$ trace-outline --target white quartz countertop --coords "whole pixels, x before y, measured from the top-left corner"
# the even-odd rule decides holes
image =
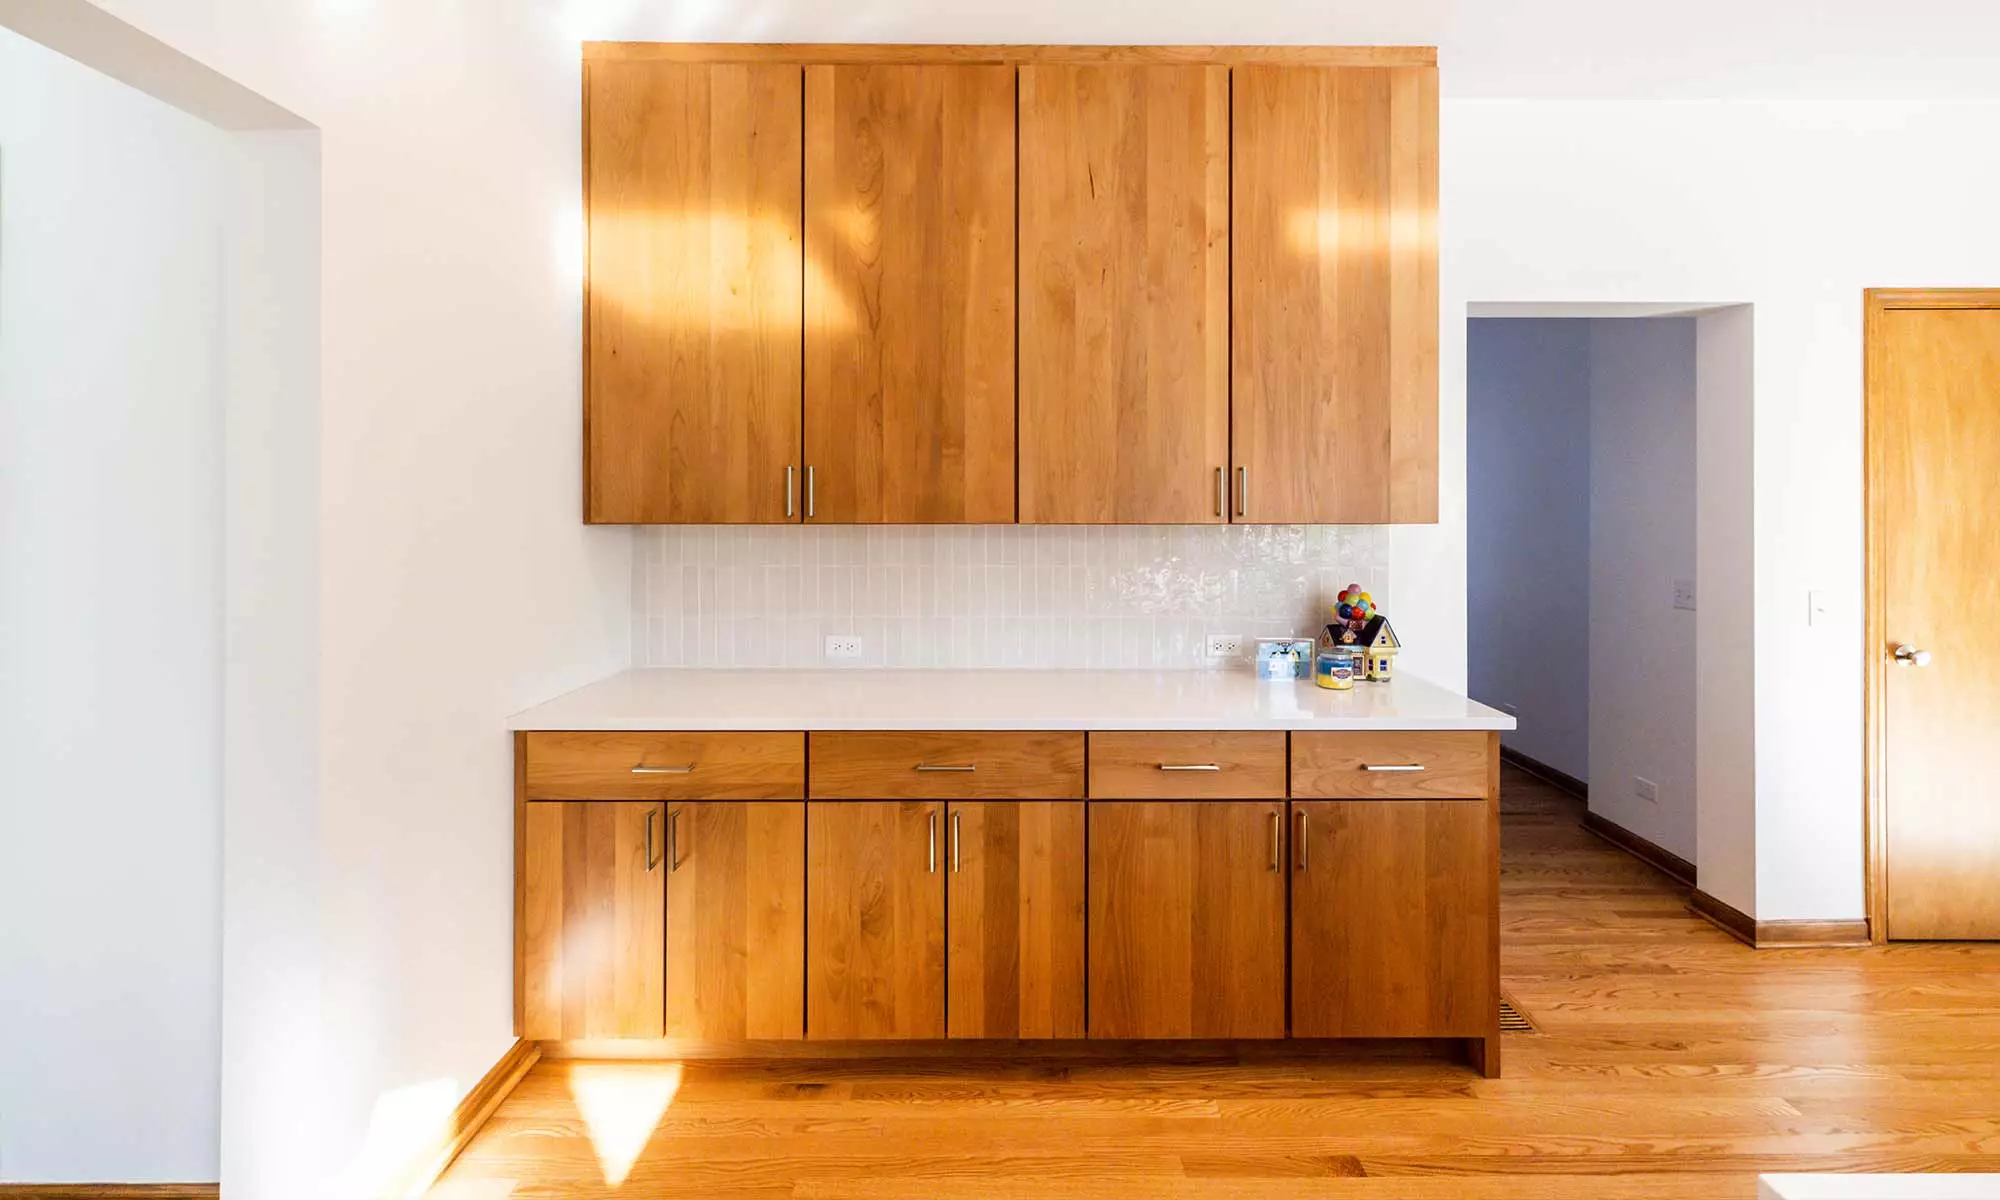
[[[1387,683],[1358,682],[1350,692],[1322,689],[1309,682],[1261,682],[1248,669],[1215,671],[852,669],[788,670],[636,669],[617,674],[511,716],[512,730],[1249,730],[1253,729],[1512,730],[1514,717],[1407,674]]]

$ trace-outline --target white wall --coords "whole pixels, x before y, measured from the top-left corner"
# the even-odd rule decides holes
[[[1754,622],[1742,618],[1741,597],[1729,604],[1713,594],[1696,644],[1696,885],[1742,912],[1754,911],[1757,893],[1755,709],[1756,647]],[[1753,486],[1753,312],[1744,305],[1701,314],[1696,320],[1696,504],[1697,580],[1738,581],[1755,578]]]
[[[1693,862],[1695,855],[1696,612],[1673,607],[1672,581],[1696,581],[1696,351],[1694,318],[1589,320],[1590,494],[1588,729],[1590,810]],[[1646,800],[1634,792],[1638,777],[1656,785],[1656,800]],[[1726,581],[1716,599],[1726,608],[1730,600]]]
[[[222,136],[209,127],[3,29],[0,36],[0,1181],[199,1181],[216,1179],[220,1034],[223,408]]]
[[[1467,323],[1467,497],[1469,690],[1474,699],[1515,712],[1520,727],[1502,736],[1504,745],[1579,779],[1589,778],[1591,516],[1591,321],[1570,319],[1476,319]]]

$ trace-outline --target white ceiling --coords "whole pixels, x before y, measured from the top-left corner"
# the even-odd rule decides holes
[[[684,40],[1036,42],[1399,43],[1439,45],[1445,94],[1458,98],[1603,97],[1723,98],[1864,96],[2000,98],[2000,4],[1992,0],[1688,0],[1645,4],[1616,0],[849,0],[552,0],[563,24],[581,38]]]

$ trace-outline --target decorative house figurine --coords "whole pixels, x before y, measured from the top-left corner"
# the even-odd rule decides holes
[[[1369,618],[1359,634],[1358,642],[1365,659],[1365,677],[1368,681],[1385,682],[1391,678],[1394,658],[1400,648],[1400,643],[1386,617],[1376,614]]]

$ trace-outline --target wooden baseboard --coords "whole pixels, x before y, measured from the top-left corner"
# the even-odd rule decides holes
[[[433,1146],[420,1160],[413,1162],[405,1186],[398,1186],[397,1195],[421,1195],[436,1181],[465,1148],[507,1097],[542,1056],[541,1044],[518,1038],[509,1049],[457,1105]]]
[[[1502,761],[1518,768],[1561,790],[1588,802],[1588,786],[1587,782],[1504,745],[1499,749]]]
[[[104,1183],[88,1184],[44,1184],[0,1183],[0,1198],[7,1200],[217,1200],[220,1185],[213,1183],[117,1184]]]
[[[1869,922],[1865,919],[1839,920],[1801,919],[1758,921],[1696,887],[1689,898],[1689,909],[1747,945],[1760,949],[1858,947],[1871,945]]]
[[[1465,1038],[1351,1039],[1276,1038],[1239,1040],[925,1039],[902,1041],[759,1041],[699,1042],[675,1039],[575,1040],[541,1042],[544,1060],[714,1061],[845,1061],[1067,1062],[1221,1062],[1313,1059],[1406,1061],[1417,1056],[1463,1061]]]
[[[1690,888],[1696,885],[1696,869],[1693,863],[1644,837],[1594,812],[1586,811],[1581,822],[1584,829]]]

